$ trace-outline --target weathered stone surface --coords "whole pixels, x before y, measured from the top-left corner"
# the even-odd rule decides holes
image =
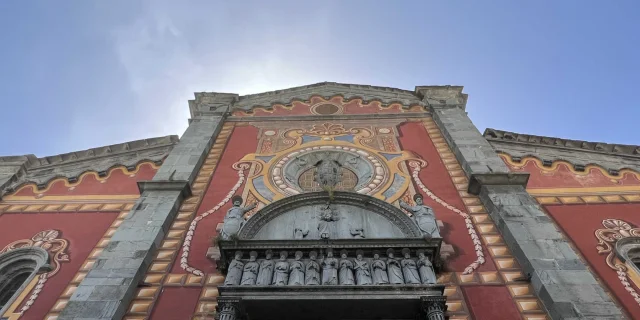
[[[480,197],[514,255],[526,274],[530,276],[533,288],[553,319],[601,319],[604,315],[618,319],[623,315],[616,304],[611,300],[592,274],[580,260],[577,254],[551,221],[537,218],[545,215],[544,211],[536,205],[522,186],[489,186],[481,186]]]
[[[469,193],[479,193],[480,198],[525,274],[530,277],[534,290],[553,319],[602,319],[609,317],[617,319],[622,317],[622,313],[617,306],[609,297],[552,221],[525,190],[528,176],[509,173],[509,169],[488,142],[475,127],[461,107],[453,100],[442,99],[440,105],[431,105],[434,119],[442,133],[470,180]],[[446,101],[454,101],[452,105]]]

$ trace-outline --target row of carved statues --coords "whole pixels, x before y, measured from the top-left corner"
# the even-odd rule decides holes
[[[258,255],[257,251],[251,251],[249,260],[243,261],[242,252],[238,251],[228,268],[224,285],[259,285],[263,286],[272,285],[279,286],[294,285],[373,285],[436,284],[436,276],[431,262],[423,250],[418,250],[416,259],[411,257],[411,251],[406,248],[402,250],[403,258],[396,258],[393,249],[387,249],[386,258],[381,258],[379,253],[374,253],[372,258],[365,258],[362,250],[357,250],[355,259],[349,258],[346,250],[340,251],[340,258],[334,257],[333,249],[325,249],[325,255],[319,258],[316,251],[309,252],[308,259],[303,260],[303,255],[302,251],[296,251],[293,259],[289,259],[287,251],[280,251],[279,260],[272,260],[273,253],[270,249],[265,252],[265,258],[258,261]]]

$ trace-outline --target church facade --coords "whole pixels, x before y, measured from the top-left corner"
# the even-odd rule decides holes
[[[482,135],[465,112],[467,97],[460,86],[419,86],[411,90],[327,82],[254,95],[202,92],[189,102],[189,127],[179,140],[177,136],[159,137],[41,158],[32,155],[0,157],[0,319],[50,319],[215,319],[232,320],[311,319],[318,320],[399,319],[640,319],[640,147],[527,135],[488,128]]]

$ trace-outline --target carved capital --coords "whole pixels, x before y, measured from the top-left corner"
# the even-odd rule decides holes
[[[438,296],[436,297],[421,297],[423,315],[424,315],[423,319],[428,320],[446,320],[445,313],[447,308],[446,303],[446,297],[442,296]]]
[[[219,297],[217,301],[216,312],[215,320],[237,320],[241,319],[240,315],[241,311],[240,306],[240,299],[236,298]]]

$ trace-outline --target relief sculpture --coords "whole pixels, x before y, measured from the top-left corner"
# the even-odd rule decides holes
[[[354,285],[355,281],[353,273],[353,262],[347,258],[347,251],[343,250],[341,253],[340,267],[339,272],[339,276],[340,284],[345,285]]]
[[[305,279],[305,285],[320,285],[320,265],[316,262],[317,254],[314,250],[309,253],[309,260],[306,266]]]
[[[338,260],[333,257],[333,252],[331,249],[327,249],[326,256],[323,260],[322,263],[323,274],[322,275],[322,285],[334,285],[338,284],[338,273],[337,269],[338,265]]]
[[[290,268],[289,281],[288,285],[305,285],[305,268],[303,262],[300,260],[304,254],[300,251],[295,251],[295,260],[291,263]]]

